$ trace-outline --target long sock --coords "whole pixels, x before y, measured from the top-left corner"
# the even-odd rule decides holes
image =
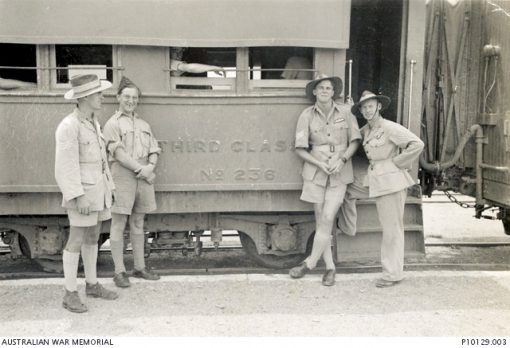
[[[97,266],[97,260],[98,246],[97,244],[91,245],[83,244],[81,248],[83,262],[85,274],[86,282],[90,284],[97,284],[97,274],[96,270]]]
[[[110,245],[112,258],[114,262],[115,269],[115,273],[117,274],[122,272],[126,272],[126,271],[123,258],[123,250],[124,244],[123,240],[118,241],[110,240]]]
[[[134,266],[135,270],[141,270],[145,267],[144,252],[144,243],[145,239],[143,234],[137,234],[131,233],[130,235],[132,246],[134,262]]]
[[[77,272],[80,253],[70,252],[64,249],[63,254],[63,268],[64,272],[65,288],[69,291],[77,291]]]

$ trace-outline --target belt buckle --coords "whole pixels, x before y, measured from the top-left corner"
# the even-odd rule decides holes
[[[335,145],[330,145],[330,152],[335,152]]]

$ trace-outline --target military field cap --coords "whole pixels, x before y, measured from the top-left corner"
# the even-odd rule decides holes
[[[319,74],[315,79],[309,82],[306,86],[306,95],[311,101],[315,101],[316,97],[313,95],[313,91],[318,84],[323,81],[327,80],[331,81],[332,85],[333,85],[334,91],[333,99],[337,99],[341,93],[343,88],[343,84],[340,77],[334,76],[329,77],[324,74]]]
[[[120,95],[125,88],[136,88],[138,91],[139,96],[141,96],[141,91],[140,89],[135,83],[125,76],[124,75],[121,79],[121,80],[118,87],[117,94]]]
[[[87,96],[107,89],[111,87],[112,83],[108,81],[100,80],[97,75],[93,74],[89,74],[85,75],[78,75],[71,78],[70,81],[72,89],[65,93],[64,96],[65,99],[77,99],[82,98]]]
[[[358,113],[360,107],[362,103],[368,100],[375,99],[382,104],[381,110],[384,110],[390,104],[391,100],[390,98],[381,94],[377,95],[372,92],[371,92],[367,90],[363,91],[359,101],[351,107],[351,112],[354,114]]]

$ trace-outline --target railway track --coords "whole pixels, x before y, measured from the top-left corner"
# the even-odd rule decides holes
[[[510,243],[506,242],[474,243],[451,242],[443,243],[426,243],[426,256],[418,256],[406,257],[405,269],[409,271],[442,270],[477,271],[510,271]],[[288,269],[276,269],[262,268],[249,259],[240,246],[230,246],[226,248],[204,248],[202,256],[198,257],[193,255],[184,256],[177,250],[171,251],[165,250],[155,251],[151,254],[149,264],[161,275],[190,275],[245,274],[255,273],[274,274],[286,274]],[[62,273],[50,273],[42,270],[41,264],[37,264],[26,258],[14,260],[10,259],[9,254],[0,255],[0,280],[11,279],[46,278],[62,277]],[[382,271],[380,265],[377,261],[337,262],[337,273],[369,273]],[[98,276],[104,278],[111,278],[114,272],[109,250],[102,249],[98,259]],[[128,251],[125,256],[128,269],[132,261],[132,254]],[[323,269],[319,268],[311,272],[321,274]],[[57,265],[62,264],[58,261],[53,262]]]

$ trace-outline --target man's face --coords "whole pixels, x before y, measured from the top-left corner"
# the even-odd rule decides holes
[[[120,95],[117,95],[117,99],[119,103],[119,107],[120,111],[129,114],[133,113],[137,106],[139,97],[138,89],[133,87],[129,87],[123,89]]]
[[[93,110],[100,110],[102,106],[102,102],[104,98],[102,92],[97,92],[86,97],[88,102],[90,106]]]
[[[334,94],[334,90],[332,82],[329,80],[324,80],[317,84],[313,91],[314,96],[316,96],[317,101],[322,102],[320,103],[325,103],[331,100]]]
[[[380,107],[380,103],[375,99],[369,99],[361,104],[360,109],[361,112],[364,118],[368,121],[372,119],[377,113]]]

